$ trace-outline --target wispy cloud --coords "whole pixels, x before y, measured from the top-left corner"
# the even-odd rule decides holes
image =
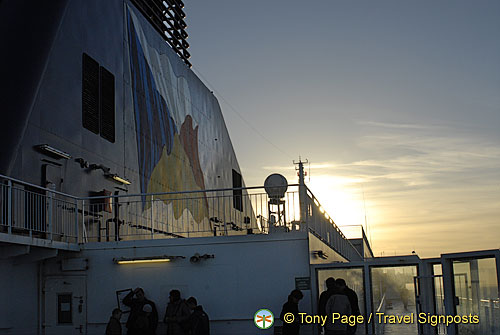
[[[365,194],[367,211],[377,250],[400,250],[416,244],[424,256],[435,256],[442,252],[457,251],[460,247],[453,248],[457,241],[468,241],[472,249],[480,249],[484,239],[490,247],[494,241],[490,236],[477,237],[499,224],[500,209],[500,144],[479,134],[467,135],[453,129],[442,127],[440,131],[421,131],[432,129],[432,126],[418,125],[373,124],[380,127],[358,139],[357,145],[365,154],[363,160],[321,162],[318,166],[324,167],[315,173],[311,171],[311,179],[318,178],[332,190],[341,189],[343,193],[350,192],[353,201],[362,201],[361,190]],[[342,208],[333,204],[331,207],[333,218]],[[429,239],[429,235],[446,242],[437,245]],[[328,196],[322,193],[321,204],[328,204]],[[336,194],[337,202],[343,198],[342,194]]]
[[[445,129],[445,127],[433,125],[408,124],[398,123],[391,123],[372,121],[357,121],[358,124],[367,126],[383,128],[404,129],[427,130],[432,130]]]
[[[333,168],[337,166],[335,163],[325,162],[323,163],[317,163],[307,164],[309,163],[304,164],[304,165],[306,169],[326,169]],[[262,169],[271,171],[290,170],[294,170],[295,168],[296,167],[290,165],[288,166],[263,166]]]
[[[262,168],[263,170],[274,171],[290,170],[294,170],[295,168],[293,166],[289,165],[287,166],[263,166]]]

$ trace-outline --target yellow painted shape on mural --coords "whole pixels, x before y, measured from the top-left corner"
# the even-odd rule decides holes
[[[175,133],[172,151],[168,156],[165,146],[159,161],[153,170],[148,186],[147,193],[153,193],[172,192],[202,190],[196,183],[188,157],[180,141],[179,135]],[[208,210],[203,192],[199,193],[155,196],[155,199],[160,199],[166,204],[172,203],[173,210],[175,219],[177,219],[182,215],[184,210],[187,208],[197,223],[201,222],[203,219],[208,217]],[[149,200],[146,204],[146,208],[150,207]],[[186,201],[185,198],[191,198]]]

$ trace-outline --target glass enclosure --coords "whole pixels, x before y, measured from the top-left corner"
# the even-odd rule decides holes
[[[414,278],[417,274],[417,270],[416,266],[400,266],[396,267],[383,267],[371,268],[372,288],[374,319],[374,333],[381,334],[414,335],[418,334],[418,327],[415,319],[416,313]],[[411,322],[394,322],[396,316],[410,318]]]
[[[365,262],[326,264],[316,266],[318,298],[326,289],[326,278],[344,279],[349,287],[355,291],[358,297],[360,310],[365,319],[364,324],[359,325],[355,334],[386,334],[409,335],[425,334],[436,335],[500,335],[500,304],[498,272],[497,266],[500,262],[500,253],[496,250],[451,254],[444,254],[439,258],[420,260],[413,256],[405,256],[398,258],[375,258]],[[446,322],[451,316],[453,320],[447,327]]]
[[[363,270],[362,268],[341,268],[337,269],[319,269],[317,274],[318,282],[319,294],[326,291],[326,286],[325,282],[327,278],[332,277],[336,279],[341,278],[345,280],[348,287],[355,291],[358,297],[358,303],[360,310],[361,314],[366,318],[366,312],[365,308]],[[356,334],[366,334],[365,324],[364,323],[357,326]]]
[[[500,312],[496,266],[495,258],[486,258],[482,259],[457,260],[453,261],[453,266],[456,302],[456,315],[477,315],[479,319],[479,323],[459,323],[457,327],[459,335],[487,335],[500,334]]]
[[[443,281],[442,268],[441,264],[433,264],[433,271],[434,277],[433,275],[434,299],[434,314],[439,316],[442,315],[446,315],[444,301],[444,292]],[[447,334],[445,325],[441,323],[436,326],[437,327],[436,331],[438,335],[442,335]]]

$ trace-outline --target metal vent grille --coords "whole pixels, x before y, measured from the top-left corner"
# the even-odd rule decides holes
[[[161,34],[164,39],[182,59],[188,67],[191,67],[191,63],[189,62],[190,54],[187,49],[189,48],[189,43],[185,40],[189,37],[185,30],[187,26],[184,20],[186,16],[183,10],[185,4],[180,0],[133,0],[133,2],[149,21],[156,30]]]
[[[113,143],[115,142],[115,79],[113,74],[101,66],[100,69],[100,135],[105,139]]]
[[[100,126],[99,122],[99,63],[83,52],[82,71],[82,119],[83,127],[91,131],[98,135]]]

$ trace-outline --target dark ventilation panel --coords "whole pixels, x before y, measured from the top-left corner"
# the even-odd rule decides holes
[[[82,121],[83,127],[91,131],[96,134],[100,134],[101,137],[113,143],[115,142],[115,79],[114,75],[85,53],[83,53],[82,66]]]
[[[113,143],[115,142],[115,80],[114,75],[107,70],[101,66],[100,69],[100,135],[105,139]]]
[[[82,119],[83,127],[91,131],[96,134],[98,134],[100,129],[99,120],[99,63],[83,52],[82,79]]]
[[[240,189],[238,190],[233,190],[233,206],[236,210],[243,211],[242,190]],[[241,174],[240,174],[236,171],[233,168],[232,173],[233,188],[242,188],[242,179]]]

